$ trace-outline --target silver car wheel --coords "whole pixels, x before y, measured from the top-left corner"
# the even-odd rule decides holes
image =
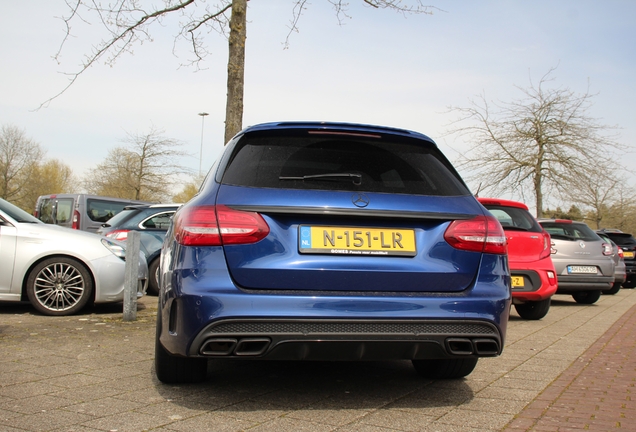
[[[75,268],[67,264],[61,263],[56,263],[42,269],[36,277],[35,286],[35,293],[36,297],[41,304],[48,309],[59,311],[67,310],[76,304],[81,299],[84,292],[84,280],[80,272]]]
[[[50,315],[68,315],[76,312],[85,306],[92,293],[92,281],[88,272],[82,264],[73,259],[60,257],[45,260],[33,269],[29,276],[27,284],[27,294],[33,306],[41,312]]]

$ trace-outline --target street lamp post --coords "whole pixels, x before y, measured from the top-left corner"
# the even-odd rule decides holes
[[[199,178],[201,175],[202,153],[203,145],[203,140],[204,122],[205,116],[208,116],[209,114],[205,112],[200,112],[202,113],[197,114],[202,117],[202,121],[201,138],[200,150],[199,167]]]

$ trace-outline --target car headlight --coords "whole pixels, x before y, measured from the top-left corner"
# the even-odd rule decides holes
[[[121,243],[117,243],[102,237],[101,241],[104,246],[111,252],[118,257],[124,260],[125,260],[125,248]]]

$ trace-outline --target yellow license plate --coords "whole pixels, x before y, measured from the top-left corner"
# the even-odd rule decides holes
[[[415,233],[413,229],[376,228],[360,227],[307,226],[306,226],[299,226],[299,252],[304,253],[314,253],[346,255],[359,255],[382,256],[394,255],[403,256],[415,256],[417,252],[415,238]]]
[[[635,254],[633,251],[625,251],[623,252],[624,258],[634,258]]]
[[[512,287],[524,287],[525,285],[524,278],[521,276],[512,276],[511,279],[512,279],[511,283]]]

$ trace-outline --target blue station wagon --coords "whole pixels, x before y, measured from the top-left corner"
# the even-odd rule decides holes
[[[511,293],[505,234],[499,222],[472,195],[454,168],[430,138],[412,131],[360,124],[309,122],[264,123],[244,129],[228,143],[223,154],[210,171],[198,195],[176,212],[162,249],[155,368],[160,381],[170,383],[205,381],[208,362],[226,359],[265,360],[410,360],[421,376],[438,379],[464,377],[472,372],[480,358],[502,354],[511,302]]]

